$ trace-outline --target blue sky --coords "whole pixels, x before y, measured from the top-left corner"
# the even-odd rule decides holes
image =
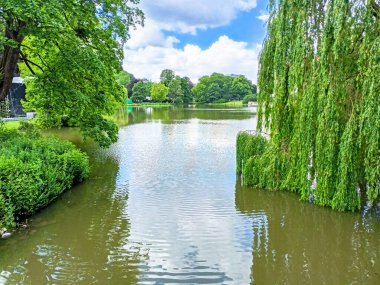
[[[146,22],[144,27],[139,27],[131,32],[131,38],[127,43],[125,51],[124,69],[133,73],[136,77],[150,79],[154,81],[158,80],[161,70],[167,68],[174,70],[179,76],[188,76],[195,82],[202,76],[217,72],[228,74],[243,74],[256,83],[257,77],[258,57],[266,31],[265,25],[267,0],[154,0],[141,0],[140,7],[146,15]]]

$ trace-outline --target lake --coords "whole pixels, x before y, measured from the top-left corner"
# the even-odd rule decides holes
[[[90,179],[65,193],[54,203],[31,218],[28,228],[18,230],[10,239],[0,240],[0,284],[243,284],[380,284],[380,207],[364,210],[360,213],[341,213],[299,201],[297,195],[284,192],[271,192],[241,186],[240,178],[236,176],[235,148],[236,134],[242,130],[254,129],[256,125],[255,109],[251,108],[130,108],[117,113],[117,122],[121,125],[118,142],[106,150],[100,149],[90,141],[83,141],[75,129],[63,129],[49,132],[74,142],[89,154],[92,166]]]

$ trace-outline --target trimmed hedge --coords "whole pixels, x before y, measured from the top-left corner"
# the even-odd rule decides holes
[[[25,216],[30,215],[49,204],[63,192],[68,189],[74,184],[81,182],[88,176],[89,170],[89,163],[87,155],[78,150],[72,143],[49,137],[41,137],[36,129],[25,126],[20,127],[24,132],[0,129],[0,228],[11,228],[15,227],[15,216]]]

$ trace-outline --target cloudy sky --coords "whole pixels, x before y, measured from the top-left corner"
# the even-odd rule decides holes
[[[174,70],[177,75],[189,76],[195,83],[199,77],[216,72],[227,74],[242,74],[256,83],[257,79],[258,57],[265,34],[266,8],[267,0],[141,0],[139,7],[144,11],[146,18],[145,27],[139,27],[131,32],[131,38],[126,45],[125,52],[124,69],[132,73],[139,78],[146,78],[157,82],[161,71],[166,68]]]

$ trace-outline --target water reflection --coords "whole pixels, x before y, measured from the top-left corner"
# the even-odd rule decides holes
[[[1,276],[0,283],[21,284],[90,284],[98,282],[104,283],[111,279],[118,284],[136,284],[138,273],[138,265],[143,257],[138,246],[125,248],[129,238],[129,219],[121,214],[126,206],[128,195],[128,189],[115,184],[118,168],[118,164],[113,158],[104,156],[100,153],[92,158],[92,175],[90,180],[79,186],[66,193],[46,211],[43,211],[34,217],[30,229],[20,230],[14,238],[0,242],[0,268]],[[117,191],[113,192],[108,190],[116,187]]]
[[[252,124],[253,116],[242,125],[239,121],[201,119],[197,116],[192,117],[192,110],[178,109],[161,113],[154,110],[148,114],[143,124],[131,125],[120,130],[119,141],[114,147],[120,166],[118,177],[121,183],[129,185],[129,195],[127,211],[131,221],[130,242],[140,242],[141,251],[147,252],[148,257],[140,267],[139,284],[246,284],[249,280],[249,266],[251,258],[250,243],[244,235],[239,235],[243,231],[248,232],[244,217],[236,216],[233,203],[235,182],[234,156],[235,134],[243,127],[247,127]],[[167,112],[174,112],[171,123],[164,122]],[[221,118],[228,118],[232,116],[224,113],[217,115]],[[158,117],[152,120],[153,115]]]
[[[122,113],[119,120],[121,125],[118,142],[107,150],[100,150],[90,141],[82,141],[77,130],[63,129],[50,132],[73,141],[90,154],[92,169],[90,180],[63,195],[58,201],[34,217],[29,229],[21,230],[8,240],[0,240],[0,284],[239,284],[377,284],[380,277],[380,219],[375,211],[367,211],[362,214],[338,213],[298,201],[297,196],[289,193],[261,191],[242,187],[235,174],[235,137],[240,130],[251,129],[256,123],[255,114],[248,109],[186,109],[161,108],[157,109],[135,109]]]
[[[338,213],[306,203],[299,202],[296,196],[289,193],[271,192],[243,187],[238,179],[236,186],[236,208],[251,219],[253,232],[251,280],[251,284],[378,284],[380,279],[380,253],[379,220],[373,213],[364,218],[358,214],[346,213]]]
[[[225,109],[206,107],[198,107],[178,108],[169,106],[167,107],[161,107],[157,108],[147,107],[133,107],[119,108],[115,115],[115,120],[119,126],[124,126],[129,124],[144,123],[142,122],[154,121],[167,124],[171,124],[177,121],[186,121],[191,119],[208,120],[216,122],[220,120],[246,120],[252,117],[253,113],[251,108],[225,108]]]

